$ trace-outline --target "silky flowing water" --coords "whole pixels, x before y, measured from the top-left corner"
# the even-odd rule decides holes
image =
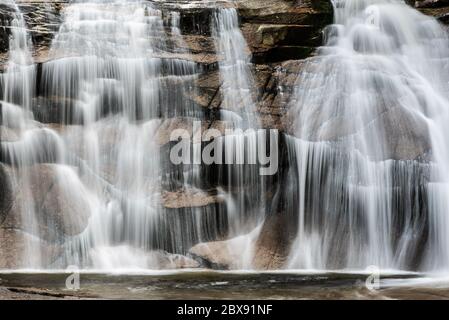
[[[209,176],[201,164],[177,167],[171,165],[161,149],[159,131],[175,117],[201,121],[204,113],[186,97],[196,92],[195,83],[202,71],[198,65],[181,57],[189,52],[183,42],[179,12],[170,12],[168,17],[145,1],[106,1],[74,1],[64,9],[62,23],[52,42],[48,62],[42,63],[40,92],[35,92],[37,72],[32,55],[32,45],[23,16],[13,1],[8,2],[15,13],[12,21],[8,64],[1,78],[2,125],[18,132],[19,142],[2,142],[2,159],[12,167],[12,183],[19,186],[22,199],[18,218],[28,234],[21,267],[25,269],[63,269],[71,265],[98,271],[125,270],[129,272],[175,267],[175,261],[161,267],[157,249],[184,255],[194,244],[224,237],[232,238],[227,247],[237,253],[236,269],[252,269],[253,250],[265,217],[272,212],[266,197],[269,188],[260,173],[260,164],[244,162],[260,147],[257,140],[267,132],[260,129],[250,52],[240,30],[237,9],[219,8],[211,15],[211,27],[216,49],[221,58],[218,64],[223,98],[218,117],[238,132],[218,139],[231,165],[220,167],[214,174],[222,184],[217,193],[224,204],[213,208],[184,208],[174,216],[160,203],[165,188],[199,190]],[[290,175],[285,207],[295,214],[291,224],[297,226],[297,232],[285,269],[338,270],[364,270],[369,266],[386,269],[445,273],[449,267],[449,206],[449,147],[447,143],[449,40],[442,26],[398,0],[334,0],[335,22],[325,30],[325,43],[299,74],[289,112],[295,126],[287,138]],[[32,195],[33,176],[30,167],[43,163],[55,178],[57,191],[78,204],[89,217],[87,227],[80,233],[76,233],[83,217],[72,216],[74,230],[65,230],[70,236],[62,237],[55,226],[48,225],[45,231],[40,230],[41,218]],[[235,291],[252,288],[264,297],[302,297],[280,286],[291,283],[292,289],[305,279],[302,275],[212,275],[194,272],[173,278],[170,283],[187,290],[207,288],[207,297],[214,297],[236,279],[250,282]],[[105,278],[121,288],[120,297],[130,294],[137,297],[174,297],[177,293],[145,284],[145,277]],[[33,98],[38,94],[58,101],[60,123],[47,127],[35,120],[32,111]],[[352,285],[359,276],[314,276],[307,278],[309,294],[324,297],[318,289],[324,282],[333,283],[350,297],[362,293]],[[55,262],[40,249],[38,237],[62,244],[62,253]],[[96,285],[106,276],[88,275],[88,294],[110,295]],[[14,275],[1,275],[14,286],[22,286]],[[192,154],[201,153],[201,141],[192,141]],[[62,275],[44,276],[44,284],[50,285]],[[189,287],[184,278],[194,279],[197,274],[200,279]],[[130,289],[123,289],[122,281],[131,281]],[[176,58],[164,55],[168,51],[175,52]]]
[[[237,273],[204,271],[186,271],[179,273],[127,274],[107,274],[83,273],[79,274],[80,286],[78,291],[70,290],[65,287],[66,278],[71,274],[46,273],[32,274],[2,273],[0,277],[3,288],[7,288],[7,296],[17,299],[80,299],[173,299],[281,299],[436,299],[447,299],[449,292],[447,282],[439,282],[435,283],[430,279],[418,277],[412,274],[386,274],[377,290],[370,291],[365,286],[367,274],[321,272],[316,270],[312,273],[294,272]],[[247,296],[250,291],[252,296]]]
[[[290,139],[291,152],[297,165],[299,208],[299,229],[295,245],[291,252],[289,268],[337,269],[344,268],[361,269],[373,265],[383,268],[410,270],[447,270],[448,245],[447,232],[448,212],[446,202],[448,189],[446,128],[445,124],[448,114],[448,83],[447,74],[448,40],[446,32],[436,21],[421,14],[399,1],[348,1],[334,1],[335,23],[326,30],[326,44],[319,51],[319,55],[311,60],[299,76],[293,105],[295,118],[295,138]]]

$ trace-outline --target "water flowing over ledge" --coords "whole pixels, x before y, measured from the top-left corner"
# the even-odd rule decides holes
[[[0,269],[62,270],[69,266],[98,271],[126,270],[130,272],[201,268],[240,270],[363,270],[372,265],[385,269],[431,272],[447,270],[449,264],[448,173],[449,153],[447,139],[449,43],[446,30],[434,19],[423,15],[401,1],[363,0],[333,0],[334,22],[322,31],[329,2],[290,4],[280,0],[265,12],[250,1],[226,1],[184,4],[176,1],[75,1],[59,7],[59,23],[48,50],[37,50],[40,39],[15,1],[5,3],[9,13],[7,62],[1,74],[2,131],[0,179],[4,185],[0,209]],[[186,131],[193,160],[210,148],[201,133],[214,129],[214,158],[235,160],[216,163],[173,163],[169,157],[177,141],[170,141],[170,134],[179,129]],[[259,149],[277,156],[279,168],[272,176],[259,175],[262,164],[250,161]],[[270,129],[277,129],[276,144],[261,144],[259,138],[269,136]],[[321,44],[312,57],[302,60]],[[44,59],[37,57],[37,51],[46,53]]]

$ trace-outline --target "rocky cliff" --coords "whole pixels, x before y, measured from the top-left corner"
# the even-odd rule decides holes
[[[255,99],[263,128],[275,128],[287,133],[291,125],[288,109],[297,75],[305,66],[304,58],[313,61],[315,51],[323,42],[323,28],[332,22],[333,9],[329,0],[238,0],[233,2],[205,0],[199,1],[153,0],[153,4],[160,9],[167,25],[163,27],[170,45],[158,48],[158,54],[165,59],[179,59],[194,63],[201,72],[191,85],[198,90],[186,92],[185,99],[190,100],[204,128],[216,128],[223,130],[227,124],[219,118],[222,104],[222,89],[218,66],[223,56],[216,52],[211,28],[213,13],[217,7],[234,7],[238,10],[241,30],[247,42],[252,58],[255,83],[253,95]],[[169,174],[162,191],[162,204],[173,224],[184,224],[186,229],[193,228],[198,211],[206,218],[200,222],[211,230],[203,240],[211,243],[196,245],[200,238],[189,239],[183,242],[188,247],[179,247],[177,243],[155,248],[186,254],[190,249],[190,254],[207,266],[226,268],[234,268],[232,256],[228,253],[227,221],[223,221],[223,200],[218,191],[224,184],[212,174],[205,174],[206,181],[195,190],[182,188],[181,173],[173,168],[168,168]],[[23,13],[32,38],[34,59],[37,67],[36,94],[33,98],[32,111],[42,126],[47,126],[63,134],[67,125],[79,125],[73,118],[70,101],[63,101],[58,97],[46,95],[42,74],[42,65],[58,57],[58,52],[49,52],[51,43],[63,20],[62,12],[69,2],[62,0],[16,0]],[[61,188],[52,164],[37,164],[29,168],[32,182],[31,191],[41,207],[35,210],[42,213],[37,222],[42,240],[39,244],[57,260],[60,236],[67,237],[82,233],[89,218],[86,214],[85,203],[67,195],[72,191]],[[272,214],[266,219],[257,236],[251,240],[256,248],[254,264],[259,269],[282,268],[296,230],[289,222],[292,218],[287,215],[286,202],[282,195],[289,184],[289,167],[284,135],[279,152],[285,156],[279,173],[270,181],[266,196],[270,203]],[[1,156],[0,177],[2,195],[0,199],[0,238],[2,242],[0,253],[0,267],[13,267],[21,263],[13,260],[23,248],[21,244],[25,241],[34,241],[33,230],[26,230],[14,217],[20,205],[20,180],[13,184],[9,183],[10,170],[7,158]],[[163,120],[156,133],[162,151],[168,148],[168,132],[178,128],[189,128],[191,120],[169,114]],[[11,8],[0,3],[0,73],[4,68],[7,57]],[[449,2],[442,0],[408,1],[424,13],[435,16],[443,23],[449,22]],[[173,35],[168,22],[172,12],[179,12],[183,42]],[[17,139],[13,132],[2,126],[2,141],[13,142]],[[416,158],[415,153],[394,148],[393,153],[401,153],[398,157],[402,159],[404,153],[413,153],[410,158]],[[419,150],[419,155],[425,154],[428,147],[423,143]],[[181,267],[196,265],[191,261],[179,263]],[[106,135],[120,134],[113,127]],[[109,172],[106,167],[103,178],[107,181]],[[391,126],[396,128],[393,120]]]

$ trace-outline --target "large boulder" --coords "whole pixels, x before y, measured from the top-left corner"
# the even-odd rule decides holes
[[[280,269],[284,267],[289,255],[291,245],[294,239],[296,227],[287,215],[281,213],[269,215],[262,225],[258,227],[248,234],[236,237],[228,240],[200,243],[192,247],[189,252],[189,255],[201,262],[202,265],[208,268],[223,270],[253,269],[260,270],[271,270]]]
[[[0,200],[0,226],[1,226],[11,209],[13,205],[13,194],[12,185],[9,174],[7,169],[4,165],[0,163],[0,195],[1,193]]]
[[[273,128],[282,131],[288,131],[289,123],[292,118],[287,115],[289,109],[288,108],[292,106],[290,103],[292,98],[298,75],[304,67],[305,63],[303,60],[289,60],[279,64],[270,72],[270,76],[264,84],[260,88],[261,93],[261,98],[259,99],[258,110],[261,123],[264,128]]]
[[[19,140],[19,138],[18,134],[14,130],[2,125],[0,125],[0,137],[2,142],[13,142]]]
[[[399,160],[411,160],[428,158],[431,150],[431,140],[427,123],[425,119],[414,114],[410,111],[402,107],[393,107],[380,115],[363,129],[358,136],[357,141],[357,148],[363,152],[366,152],[370,158],[379,161],[388,159]],[[380,146],[374,147],[379,140],[384,142]]]
[[[228,240],[208,242],[200,243],[192,247],[189,251],[189,255],[201,263],[202,266],[209,268],[221,270],[229,270],[252,269],[252,260],[254,251],[254,247],[257,236],[259,233],[260,228],[257,228],[249,234],[233,238]]]
[[[14,200],[9,212],[3,224],[5,228],[24,230],[44,239],[51,241],[61,240],[65,237],[79,235],[87,226],[91,212],[90,194],[79,179],[74,169],[66,166],[46,164],[41,164],[17,169],[8,168],[9,175],[14,177],[17,183],[13,186]]]

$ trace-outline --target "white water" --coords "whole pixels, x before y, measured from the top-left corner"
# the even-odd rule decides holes
[[[92,270],[143,270],[160,268],[160,255],[153,250],[161,248],[184,253],[193,243],[219,238],[208,233],[212,224],[217,230],[228,224],[228,249],[237,253],[236,268],[250,269],[260,225],[269,209],[265,200],[266,189],[257,166],[228,166],[227,171],[216,173],[230,190],[219,190],[225,201],[228,222],[217,217],[222,209],[184,208],[172,216],[160,204],[166,169],[157,140],[157,133],[166,118],[178,116],[198,116],[196,108],[186,98],[199,71],[194,63],[165,57],[164,51],[171,49],[166,35],[167,29],[178,43],[182,42],[179,13],[171,12],[168,29],[160,12],[142,1],[113,0],[72,3],[64,10],[64,21],[53,42],[49,61],[43,65],[42,92],[35,93],[36,72],[32,62],[32,47],[23,17],[15,5],[8,67],[2,78],[2,125],[18,134],[18,141],[1,143],[12,169],[12,177],[25,199],[19,213],[25,230],[29,234],[65,242],[63,258],[52,262],[33,237],[23,253],[23,268],[63,268],[71,263]],[[335,0],[335,24],[327,29],[327,43],[299,76],[291,117],[295,118],[295,138],[289,137],[291,163],[296,164],[298,193],[289,194],[292,208],[297,204],[298,234],[291,251],[287,269],[327,270],[342,269],[363,270],[371,264],[383,269],[418,270],[447,270],[449,263],[449,203],[449,153],[446,124],[449,120],[448,71],[449,43],[446,33],[436,21],[420,14],[399,1]],[[236,128],[258,128],[249,51],[239,28],[237,10],[220,8],[213,16],[213,36],[222,59],[219,64],[223,93],[220,117]],[[82,228],[84,221],[77,208],[90,217],[83,233],[62,238],[58,231],[42,232],[42,214],[33,198],[40,186],[33,167],[43,168],[55,176],[55,191],[62,195],[59,205],[67,202],[71,214],[68,230]],[[48,98],[57,97],[62,123],[46,128],[32,118],[33,97],[38,94]],[[247,159],[256,147],[256,133],[225,136],[225,154],[233,154],[234,159]],[[206,177],[197,167],[182,170],[182,187],[189,188]]]
[[[335,0],[335,24],[327,30],[327,42],[316,59],[310,61],[298,80],[294,110],[296,115],[295,134],[301,140],[291,139],[292,153],[296,154],[299,179],[299,230],[295,245],[291,253],[289,267],[326,269],[347,268],[362,269],[370,265],[386,268],[431,270],[449,268],[448,208],[447,203],[449,192],[447,125],[449,115],[448,84],[448,72],[449,42],[445,31],[434,19],[426,17],[399,1],[365,0]]]
[[[179,47],[186,47],[179,28],[180,14],[173,11],[168,19],[146,2],[140,1],[111,0],[107,1],[81,1],[70,4],[63,10],[63,22],[53,41],[48,62],[43,64],[40,90],[37,94],[45,101],[56,101],[58,109],[46,112],[58,112],[60,123],[51,125],[52,130],[33,120],[32,109],[36,74],[32,62],[30,41],[23,47],[24,39],[28,37],[24,21],[20,17],[20,33],[13,33],[10,53],[12,58],[3,82],[6,101],[17,104],[3,104],[3,125],[8,128],[18,127],[24,130],[19,141],[2,142],[9,163],[15,168],[16,184],[23,195],[22,223],[27,233],[62,243],[63,255],[55,261],[38,245],[26,245],[28,250],[21,254],[36,261],[23,260],[23,268],[59,268],[69,265],[92,269],[158,269],[162,256],[154,249],[164,249],[183,253],[198,241],[207,241],[226,225],[219,208],[212,207],[179,209],[174,215],[161,206],[161,198],[165,170],[174,170],[162,163],[158,141],[158,132],[165,124],[165,118],[198,116],[187,96],[194,94],[193,82],[199,71],[193,62],[166,56],[166,51],[170,51],[166,25],[168,20],[172,39]],[[237,12],[218,13],[216,29],[217,46],[224,51],[225,62],[220,65],[220,73],[233,86],[225,90],[224,99],[228,106],[239,101],[233,100],[237,90],[229,74],[232,70],[242,86],[238,87],[239,99],[246,98],[250,89],[248,52],[243,52],[244,40],[238,27]],[[248,203],[260,199],[249,199],[245,192],[237,192],[237,198],[231,195],[225,196],[227,209],[230,213],[230,236],[238,236],[253,229],[264,215],[258,214],[254,223]],[[76,232],[67,234],[47,223],[45,208],[40,208],[38,186],[39,180],[47,177],[40,174],[50,174],[57,181],[51,192],[58,193],[63,231],[84,230],[79,236]],[[258,168],[252,168],[250,173],[243,176],[242,166],[237,166],[228,173],[230,183],[239,190],[252,184],[257,185]],[[240,148],[247,139],[254,147],[256,132],[247,136],[241,134],[227,138],[235,158],[246,157],[253,152]],[[248,102],[248,109],[233,111],[245,118],[244,126],[248,126],[248,110],[254,111],[252,102]],[[20,73],[32,68],[34,72],[18,78],[14,68],[17,59],[21,59]],[[182,187],[193,189],[188,176],[193,173],[183,172],[186,177]],[[190,168],[198,181],[200,171]],[[252,220],[249,229],[239,224]],[[14,89],[24,96],[17,99]],[[182,51],[174,47],[175,53],[186,54]],[[250,259],[242,256],[242,261]]]

